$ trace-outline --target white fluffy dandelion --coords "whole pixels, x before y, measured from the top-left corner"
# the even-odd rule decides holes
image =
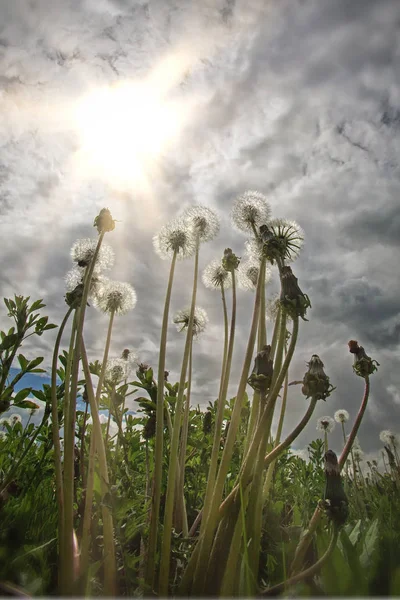
[[[83,285],[85,272],[85,268],[76,266],[68,271],[65,277],[66,292],[71,292],[75,290],[79,285]],[[105,279],[105,278],[97,273],[92,276],[89,295],[90,298],[94,294]]]
[[[195,236],[199,236],[199,240],[202,242],[210,241],[216,237],[219,231],[220,225],[220,220],[216,212],[207,207],[199,205],[196,205],[186,210],[182,216],[185,222]]]
[[[193,335],[197,336],[204,331],[209,320],[207,314],[205,310],[199,307],[195,307],[193,323]],[[184,309],[177,312],[173,319],[173,321],[176,325],[179,332],[187,330],[189,324],[190,312],[190,307]]]
[[[90,263],[93,258],[97,245],[99,239],[86,238],[82,239],[78,239],[73,245],[71,249],[71,256],[73,261],[80,267],[86,268]],[[108,245],[104,243],[100,247],[95,266],[95,271],[99,271],[112,268],[114,261],[114,250]]]
[[[117,385],[127,378],[129,374],[129,362],[121,358],[112,358],[107,361],[105,376],[105,380],[112,385]]]
[[[3,441],[7,438],[7,433],[4,431],[0,431],[0,440]]]
[[[384,430],[380,432],[380,441],[385,444],[390,446],[391,445],[393,446],[397,449],[400,445],[400,440],[398,435],[393,432],[389,430]]]
[[[101,311],[109,314],[113,312],[117,315],[124,315],[135,307],[137,299],[136,293],[134,289],[130,284],[123,282],[118,282],[107,280],[102,283],[93,298],[93,304]]]
[[[338,409],[334,414],[334,418],[337,423],[344,423],[348,421],[350,416],[348,412],[344,409]]]
[[[212,289],[217,289],[223,286],[225,290],[232,286],[232,276],[230,272],[225,270],[222,265],[220,261],[216,260],[212,260],[205,268],[202,275],[202,279],[203,283],[207,288]]]
[[[246,232],[255,230],[263,223],[269,219],[271,214],[271,209],[266,197],[261,193],[257,191],[247,191],[235,200],[232,208],[231,219],[233,224],[238,230]]]
[[[165,225],[161,228],[158,234],[153,237],[153,245],[156,252],[162,259],[172,258],[175,253],[178,259],[182,259],[190,257],[194,254],[196,246],[195,242],[195,238],[192,231],[188,226],[184,219],[177,219]]]
[[[317,430],[325,432],[330,433],[332,432],[335,426],[335,422],[333,418],[329,416],[325,416],[320,418],[317,420]]]

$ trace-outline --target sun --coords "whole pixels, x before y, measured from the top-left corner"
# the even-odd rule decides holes
[[[177,103],[166,99],[164,90],[148,83],[137,84],[126,82],[93,90],[78,102],[75,112],[75,120],[80,139],[80,149],[77,157],[80,168],[95,171],[107,176],[115,182],[130,183],[150,176],[159,155],[176,136],[182,125],[182,112]]]

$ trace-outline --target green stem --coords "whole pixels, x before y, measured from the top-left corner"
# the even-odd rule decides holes
[[[178,465],[178,457],[179,437],[181,426],[184,390],[190,350],[193,334],[193,326],[196,300],[199,256],[199,238],[197,238],[194,269],[193,286],[191,306],[186,338],[177,398],[173,425],[173,429],[170,448],[170,456],[168,474],[163,534],[160,563],[159,586],[159,596],[167,596],[168,590],[172,526],[175,492],[175,481]]]
[[[74,554],[74,453],[75,435],[76,401],[78,389],[79,365],[81,352],[83,328],[86,308],[92,276],[97,258],[104,236],[104,231],[99,236],[97,245],[92,259],[86,273],[84,287],[80,307],[77,312],[79,318],[77,327],[71,378],[68,412],[68,418],[64,424],[64,539],[63,558],[61,578],[63,588],[61,592],[67,595],[75,595]]]
[[[156,433],[154,457],[154,481],[151,505],[151,512],[147,556],[145,579],[147,585],[153,590],[156,575],[155,566],[159,520],[162,479],[163,450],[164,408],[164,378],[166,354],[166,348],[169,310],[174,273],[177,255],[175,252],[172,258],[166,295],[164,307],[159,354],[157,398],[156,419]]]
[[[236,318],[236,283],[235,272],[232,270],[232,309],[230,331],[228,348],[225,367],[222,371],[221,380],[222,384],[217,404],[217,411],[214,429],[213,445],[211,455],[206,489],[200,533],[204,532],[204,527],[206,522],[213,493],[217,469],[220,446],[221,434],[223,419],[231,368],[235,336]]]

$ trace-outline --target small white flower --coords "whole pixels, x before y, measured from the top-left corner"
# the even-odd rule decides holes
[[[222,265],[220,261],[216,260],[212,260],[206,267],[203,272],[202,276],[202,280],[205,286],[210,289],[219,289],[223,286],[225,290],[232,286],[232,276],[230,272],[225,270]]]
[[[219,231],[220,225],[220,221],[218,215],[212,210],[207,207],[199,205],[196,205],[186,210],[182,217],[187,225],[193,233],[194,235],[199,236],[199,240],[202,242],[210,241],[216,237]]]
[[[252,231],[270,218],[271,210],[266,197],[261,193],[257,191],[247,191],[237,198],[234,202],[231,215],[232,223],[238,230],[246,232]]]
[[[193,335],[197,336],[204,331],[209,320],[207,314],[205,310],[199,307],[195,307],[194,317],[193,324]],[[187,329],[189,324],[190,312],[190,307],[185,309],[178,311],[172,321],[177,325],[177,330],[180,332]]]
[[[183,219],[177,219],[165,225],[161,229],[158,234],[153,237],[153,245],[156,252],[162,259],[172,258],[175,252],[179,260],[193,256],[196,248],[195,238],[191,230]]]
[[[349,413],[344,409],[340,409],[334,413],[334,418],[337,423],[344,423],[348,421],[349,419]]]
[[[102,283],[93,298],[93,304],[101,311],[109,314],[113,312],[117,315],[124,315],[135,307],[137,299],[136,293],[133,287],[127,283],[107,280]]]
[[[94,255],[98,243],[98,239],[84,238],[76,241],[71,248],[71,256],[73,261],[80,267],[86,268],[90,263]],[[95,271],[98,271],[111,268],[114,263],[114,252],[110,246],[104,243],[100,247],[95,266]]]
[[[329,433],[332,432],[335,426],[335,422],[333,418],[329,416],[325,416],[320,418],[319,418],[317,422],[317,430],[322,431]]]

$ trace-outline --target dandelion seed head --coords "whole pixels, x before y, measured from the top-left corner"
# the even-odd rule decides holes
[[[207,207],[199,205],[197,205],[187,209],[182,216],[182,218],[195,236],[199,235],[199,240],[202,242],[210,241],[216,237],[220,228],[220,220],[216,212]]]
[[[217,289],[222,287],[223,284],[224,289],[230,288],[232,284],[232,277],[230,272],[225,270],[222,265],[220,261],[216,260],[212,260],[205,268],[202,275],[202,280],[205,286],[210,289]]]
[[[6,439],[7,435],[5,431],[0,431],[0,440],[4,440],[3,441]]]
[[[329,416],[325,416],[320,418],[319,418],[317,422],[317,430],[322,431],[329,433],[332,432],[335,426],[335,422],[333,418]]]
[[[344,409],[338,409],[334,414],[334,418],[337,423],[344,423],[348,421],[350,416],[348,412]]]
[[[8,418],[11,426],[14,426],[17,422],[21,423],[22,421],[22,420],[21,416],[17,413],[10,414]]]
[[[76,240],[71,249],[71,256],[73,261],[77,263],[79,267],[87,267],[93,258],[97,246],[98,240],[90,238],[85,238]],[[103,243],[100,248],[95,265],[95,271],[99,271],[109,269],[114,265],[114,250],[107,244]]]
[[[385,444],[390,445],[388,446],[393,445],[395,448],[400,447],[400,441],[399,436],[390,430],[384,430],[380,432],[380,441]]]
[[[232,222],[236,229],[246,232],[252,231],[270,218],[271,213],[271,209],[266,197],[261,193],[257,191],[247,191],[235,200],[232,208],[231,217]]]
[[[193,335],[197,337],[197,336],[204,331],[209,320],[207,314],[205,310],[199,307],[195,307],[193,323]],[[179,332],[187,330],[189,324],[190,312],[190,307],[184,309],[177,312],[173,319],[173,321],[176,325]]]
[[[260,268],[259,263],[253,260],[250,260],[245,263],[241,263],[238,268],[237,272],[238,286],[240,289],[253,291],[256,290],[259,273]]]
[[[107,361],[105,376],[106,381],[112,385],[116,385],[121,382],[128,377],[129,371],[129,362],[121,358],[112,358]]]
[[[85,268],[77,266],[69,270],[65,276],[65,283],[67,292],[73,292],[78,286],[82,286],[83,291],[83,284],[85,272]],[[92,297],[96,293],[99,288],[106,280],[103,276],[98,273],[95,273],[92,275],[89,293],[89,297]]]
[[[360,461],[362,460],[364,456],[364,452],[362,450],[360,446],[353,446],[353,455],[356,461]]]
[[[261,262],[263,255],[263,244],[260,240],[255,238],[252,238],[245,241],[245,253],[248,258],[253,261]]]
[[[101,284],[93,297],[93,304],[101,311],[109,314],[113,312],[117,315],[124,315],[135,307],[137,299],[136,293],[134,289],[130,284],[123,282],[118,282],[107,280]]]
[[[194,234],[183,219],[177,219],[165,225],[161,228],[158,234],[153,237],[153,245],[156,252],[162,259],[172,258],[175,252],[178,259],[190,258],[195,253],[196,245]]]

